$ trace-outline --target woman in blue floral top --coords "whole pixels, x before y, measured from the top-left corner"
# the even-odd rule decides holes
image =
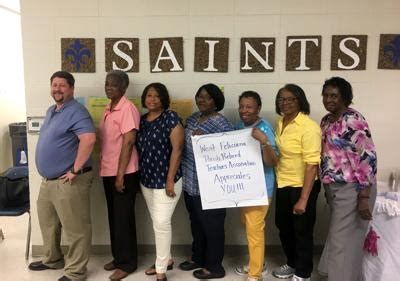
[[[225,276],[225,271],[222,265],[224,253],[224,222],[226,214],[226,209],[215,209],[203,210],[202,208],[198,181],[192,145],[191,136],[230,131],[233,131],[233,125],[222,115],[218,111],[222,110],[224,106],[225,100],[224,96],[220,89],[215,84],[207,84],[200,87],[195,96],[196,104],[199,110],[187,119],[185,130],[185,147],[182,161],[183,183],[184,196],[186,207],[188,211],[191,223],[191,230],[193,238],[191,258],[181,263],[179,267],[183,270],[189,271],[194,269],[201,268],[193,272],[194,277],[201,279],[206,279],[221,278]]]
[[[322,93],[323,103],[329,113],[321,120],[322,138],[322,147],[320,173],[320,177],[326,191],[327,200],[331,210],[329,232],[318,269],[321,274],[328,275],[328,281],[356,281],[361,279],[362,247],[368,224],[372,217],[371,213],[376,195],[376,183],[377,161],[375,148],[367,122],[359,112],[349,107],[353,100],[352,88],[349,82],[339,77],[334,77],[324,82]]]

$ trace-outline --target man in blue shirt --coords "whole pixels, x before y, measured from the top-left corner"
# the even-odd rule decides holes
[[[44,256],[41,261],[33,262],[29,265],[29,269],[36,271],[50,269],[64,268],[64,276],[58,279],[62,281],[75,280],[82,280],[86,278],[86,268],[89,258],[91,242],[90,193],[90,189],[93,177],[90,156],[96,140],[95,129],[91,118],[86,108],[74,99],[74,78],[70,73],[63,71],[57,71],[51,77],[51,95],[56,103],[47,110],[45,119],[41,129],[36,151],[36,164],[39,174],[43,177],[37,202],[38,216],[43,239]],[[61,236],[61,229],[70,244],[68,252],[64,259],[60,246]]]

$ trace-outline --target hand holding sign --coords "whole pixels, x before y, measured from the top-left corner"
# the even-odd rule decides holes
[[[230,132],[211,134],[206,135],[192,136],[192,141],[203,209],[264,205],[268,205],[268,197],[265,184],[265,179],[260,147],[260,143],[251,136],[252,129],[245,129]]]

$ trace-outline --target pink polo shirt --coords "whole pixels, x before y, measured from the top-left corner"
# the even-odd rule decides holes
[[[110,103],[106,107],[103,116],[100,122],[101,153],[100,160],[100,176],[117,176],[119,158],[122,147],[123,139],[123,134],[124,134],[134,129],[138,130],[140,122],[140,115],[136,107],[124,96],[122,97],[114,109],[110,112]],[[134,145],[130,161],[124,174],[136,172],[138,169],[138,153]]]

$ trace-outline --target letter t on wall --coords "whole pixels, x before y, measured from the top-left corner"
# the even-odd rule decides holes
[[[287,36],[286,62],[286,71],[310,71],[321,70],[321,52],[322,36]]]

